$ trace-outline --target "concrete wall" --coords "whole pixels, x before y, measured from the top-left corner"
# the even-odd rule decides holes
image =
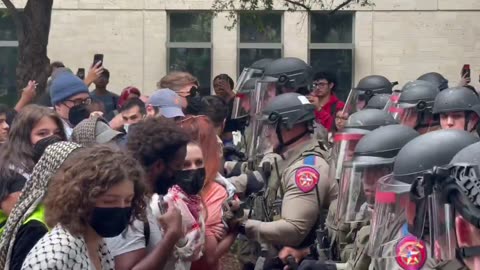
[[[376,3],[375,7],[358,8],[355,17],[355,82],[365,75],[376,73],[404,83],[428,71],[437,71],[443,73],[453,84],[458,81],[461,67],[465,64],[471,64],[473,85],[479,86],[478,79],[480,68],[480,26],[477,19],[480,15],[480,0],[381,0]],[[94,53],[105,53],[105,66],[111,70],[111,89],[118,92],[127,85],[135,85],[148,92],[155,90],[156,83],[166,72],[167,52],[166,48],[167,36],[167,10],[209,10],[213,1],[193,0],[55,0],[49,49],[50,59],[63,61],[73,69],[90,66]],[[237,29],[228,32],[224,27],[227,22],[224,16],[220,15],[213,19],[212,44],[213,76],[219,73],[227,73],[234,77],[237,73]],[[305,12],[284,13],[284,38],[283,42],[284,56],[293,56],[308,60],[309,19]],[[24,1],[13,1],[20,7]]]

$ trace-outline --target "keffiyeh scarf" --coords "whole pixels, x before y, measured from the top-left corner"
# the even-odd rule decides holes
[[[18,231],[28,217],[33,213],[43,200],[46,194],[49,183],[52,177],[71,153],[82,146],[69,142],[60,142],[49,146],[39,161],[34,168],[30,181],[28,181],[22,190],[22,193],[17,203],[8,218],[4,232],[0,240],[0,269],[9,270],[11,255]]]
[[[165,202],[172,201],[182,214],[182,222],[185,235],[176,245],[174,253],[175,259],[175,270],[189,270],[191,262],[199,259],[203,255],[202,252],[205,241],[205,220],[204,211],[201,198],[199,195],[188,195],[179,187],[174,185],[163,198]]]

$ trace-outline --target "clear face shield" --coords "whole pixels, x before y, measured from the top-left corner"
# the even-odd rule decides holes
[[[347,162],[352,160],[355,148],[360,139],[366,134],[366,131],[360,130],[346,130],[341,133],[336,133],[333,138],[332,158],[330,160],[329,175],[330,179],[335,179],[338,183],[342,177],[343,165]]]
[[[250,121],[249,125],[252,131],[248,135],[251,137],[246,140],[250,142],[247,146],[247,153],[249,160],[258,161],[262,158],[265,153],[269,152],[272,148],[269,142],[265,139],[267,135],[266,122],[262,118],[262,112],[264,108],[276,94],[274,82],[261,80],[257,82],[255,90],[250,93],[248,104],[250,108]]]
[[[368,100],[373,94],[373,92],[369,91],[360,90],[356,89],[352,89],[349,94],[345,103],[345,106],[343,110],[343,113],[348,113],[346,114],[350,115],[363,109],[367,104]]]
[[[423,237],[429,234],[429,239],[432,244],[432,256],[436,261],[441,262],[456,259],[456,252],[457,244],[455,224],[455,213],[453,205],[448,200],[453,198],[450,196],[460,191],[456,190],[451,194],[452,188],[457,188],[455,177],[459,176],[464,177],[470,177],[472,167],[459,165],[460,166],[453,166],[439,167],[435,168],[434,173],[430,172],[426,173],[415,181],[412,187],[411,193],[411,197],[416,207],[414,208],[412,222],[409,226],[409,230],[418,237]]]
[[[240,75],[235,86],[233,90],[236,94],[233,105],[231,119],[240,119],[245,117],[249,115],[251,107],[249,97],[250,93],[243,91],[246,83],[249,79],[254,78],[261,77],[263,72],[261,70],[249,68],[245,68]],[[253,88],[249,90],[254,90]]]
[[[391,108],[394,108],[398,102],[402,91],[394,90],[391,95],[390,98],[385,107],[384,110],[391,113],[392,113],[393,110],[393,114],[395,110]],[[394,117],[395,119],[395,116]]]
[[[340,190],[338,199],[337,216],[341,222],[351,223],[358,222],[364,222],[370,220],[375,201],[375,193],[378,181],[382,178],[392,173],[394,159],[366,156],[355,157],[351,162],[345,162],[343,168],[344,171],[340,183]]]
[[[398,249],[403,247],[403,242],[407,239],[413,248],[418,244],[424,246],[423,241],[416,242],[415,237],[411,236],[408,239],[408,235],[407,216],[408,208],[414,207],[409,202],[410,191],[411,185],[402,182],[395,179],[394,175],[387,175],[380,179],[377,185],[377,189],[375,195],[375,204],[371,224],[371,232],[368,250],[369,254],[372,258],[397,258],[403,251]]]

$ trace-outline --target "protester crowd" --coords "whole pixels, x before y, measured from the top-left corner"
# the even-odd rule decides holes
[[[461,262],[471,269],[479,269],[478,256],[480,208],[475,196],[479,191],[478,158],[465,158],[480,151],[476,132],[480,117],[480,98],[464,77],[460,87],[448,88],[448,81],[439,74],[430,73],[397,89],[386,77],[374,75],[363,78],[344,102],[335,95],[337,84],[335,76],[328,72],[314,72],[300,59],[285,58],[258,62],[236,84],[228,74],[217,75],[212,82],[214,95],[204,96],[199,95],[199,81],[189,72],[171,72],[159,80],[156,90],[148,96],[135,86],[128,86],[117,95],[109,88],[110,72],[98,61],[81,80],[60,62],[53,62],[47,88],[42,93],[33,79],[24,89],[14,109],[0,103],[0,269],[194,269],[378,269],[462,269]],[[434,168],[449,165],[448,172],[462,166],[469,168],[456,183],[471,182],[455,189],[455,180],[449,186],[459,199],[440,203],[454,209],[467,205],[452,216],[457,230],[455,245],[465,253],[457,257],[445,256],[450,250],[426,240],[431,233],[437,244],[446,241],[441,228],[429,232],[425,220],[439,217],[431,208],[419,208],[426,203],[413,186],[425,184],[416,180],[421,176],[438,173]],[[410,191],[418,206],[411,217],[403,212],[409,204]],[[402,224],[408,224],[407,236],[394,238]],[[399,248],[408,237],[409,255]],[[272,67],[284,67],[285,72],[269,73]],[[399,244],[388,254],[391,242]],[[433,190],[446,188],[441,184]],[[452,221],[437,221],[443,225]]]

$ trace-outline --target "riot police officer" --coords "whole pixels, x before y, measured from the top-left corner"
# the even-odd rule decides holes
[[[340,132],[334,135],[334,144],[331,153],[332,156],[330,166],[329,178],[338,182],[342,179],[342,175],[344,171],[343,165],[351,161],[356,146],[362,137],[378,127],[396,124],[398,123],[390,114],[385,111],[373,109],[366,109],[355,113],[350,116],[344,129]],[[328,234],[329,242],[327,246],[323,246],[322,249],[328,250],[328,259],[345,262],[349,257],[354,239],[352,237],[350,223],[341,222],[336,216],[337,210],[337,202],[335,199],[330,206],[325,224],[328,230]]]
[[[317,142],[311,135],[314,118],[314,107],[305,96],[295,93],[285,93],[274,98],[264,107],[262,120],[264,129],[261,133],[266,135],[265,141],[269,142],[272,150],[281,156],[281,160],[275,159],[274,163],[282,163],[275,168],[285,168],[281,170],[274,170],[263,193],[257,194],[256,203],[264,205],[255,208],[255,215],[263,217],[262,220],[249,219],[240,226],[240,231],[248,237],[262,243],[262,256],[268,258],[274,257],[278,252],[272,246],[282,246],[305,247],[312,244],[321,209],[327,210],[332,200],[336,198],[338,191],[338,187],[335,181],[328,178],[328,153],[325,147]]]
[[[378,75],[371,75],[361,79],[358,83],[356,87],[351,90],[348,96],[345,107],[343,113],[350,115],[354,113],[363,109],[372,97],[378,94],[392,94],[392,89],[396,82],[392,83],[386,77]]]
[[[422,134],[433,130],[438,129],[438,121],[433,116],[432,110],[434,101],[439,92],[439,90],[431,83],[424,81],[414,81],[406,84],[403,88],[397,102],[389,108],[390,113],[402,124],[412,127]]]
[[[446,89],[438,94],[433,105],[433,114],[439,117],[442,129],[457,129],[471,132],[475,130],[478,124],[480,115],[480,100],[477,93],[465,87],[455,87]]]
[[[340,183],[339,201],[337,215],[341,221],[351,224],[352,228],[351,233],[355,242],[353,250],[347,263],[347,269],[368,269],[370,262],[370,258],[367,254],[367,245],[370,233],[370,222],[371,214],[374,204],[374,200],[376,185],[379,180],[392,172],[394,159],[402,147],[407,143],[419,135],[419,133],[409,127],[401,125],[390,125],[378,128],[367,134],[359,141],[355,148],[353,159],[345,164],[344,169],[345,173]],[[305,261],[300,268],[302,269],[308,265],[312,265],[312,263]],[[313,263],[316,266],[320,269],[321,262]],[[322,239],[317,239],[319,243]],[[334,264],[336,269],[337,264]]]
[[[448,85],[448,80],[442,75],[440,73],[434,72],[430,72],[420,76],[417,80],[426,81],[431,83],[437,88],[441,91],[450,87]]]
[[[414,185],[416,188],[411,190],[411,196],[417,199],[425,200],[427,194],[437,199],[433,201],[433,211],[429,213],[430,222],[433,222],[434,240],[436,248],[434,252],[433,257],[438,260],[445,260],[457,258],[461,260],[470,269],[479,269],[480,265],[480,204],[477,198],[477,194],[480,193],[479,185],[480,181],[480,163],[478,158],[480,154],[480,143],[475,143],[465,148],[456,154],[448,166],[436,168],[420,177]],[[419,195],[416,189],[420,187],[424,190],[425,185],[432,185],[435,189],[430,189],[430,193]],[[415,216],[414,220],[417,221],[424,217]],[[435,209],[441,209],[441,211],[435,211]]]
[[[437,166],[442,166],[449,163],[453,156],[465,147],[479,141],[476,137],[467,132],[458,130],[438,130],[418,137],[412,140],[401,149],[394,162],[393,172],[389,177],[385,177],[380,180],[377,187],[369,244],[369,252],[372,258],[374,269],[463,269],[457,261],[438,262],[426,256],[432,252],[433,244],[426,241],[427,237],[421,239],[410,233],[415,230],[408,224],[414,224],[415,212],[425,211],[424,205],[411,201],[410,192],[412,185],[417,178]]]

